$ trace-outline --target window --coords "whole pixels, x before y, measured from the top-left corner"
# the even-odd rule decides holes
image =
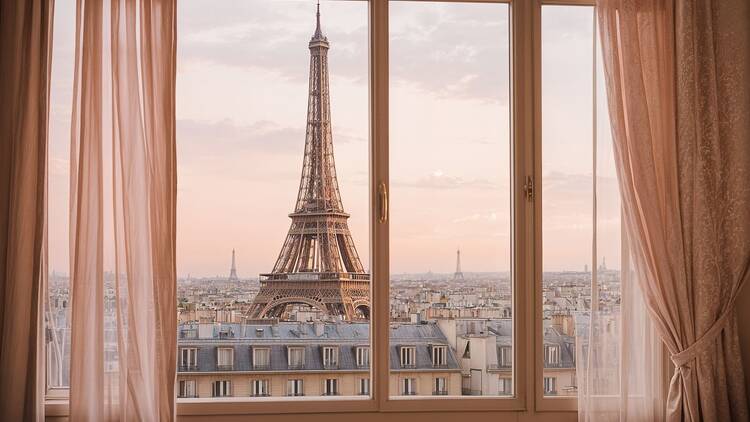
[[[333,378],[331,379],[325,379],[324,384],[324,391],[323,395],[328,396],[334,395],[338,395],[339,394],[338,385],[338,379]]]
[[[180,348],[180,360],[179,362],[180,370],[193,370],[197,369],[197,348]]]
[[[446,381],[446,377],[437,377],[434,381],[434,389],[433,394],[436,395],[447,395],[448,393]]]
[[[405,378],[401,380],[401,395],[417,395],[416,388],[416,378]]]
[[[225,348],[221,347],[217,349],[217,370],[232,370],[233,368],[234,350],[231,348]]]
[[[328,44],[328,109],[318,108],[315,97],[324,87],[310,83],[311,64],[318,63],[308,50],[316,28],[315,10],[308,1],[240,0],[185,0],[178,3],[180,47],[177,60],[178,224],[178,370],[199,372],[178,375],[179,396],[251,396],[263,391],[258,375],[289,397],[302,396],[305,371],[322,371],[308,380],[308,395],[369,395],[377,382],[366,370],[393,362],[391,384],[386,387],[386,410],[409,408],[420,394],[436,409],[451,409],[455,402],[431,395],[485,395],[486,399],[471,401],[477,409],[499,410],[526,404],[555,410],[513,386],[517,375],[537,392],[569,397],[567,410],[575,407],[576,318],[596,303],[615,308],[619,300],[619,207],[607,189],[617,180],[609,168],[586,160],[607,153],[607,125],[598,124],[606,112],[592,116],[593,77],[593,8],[551,5],[510,8],[510,3],[445,1],[390,1],[386,12],[363,1],[321,1],[321,27]],[[66,24],[55,25],[50,147],[49,274],[45,375],[52,394],[69,385],[70,340],[68,259],[66,163],[69,158],[69,122],[70,94],[60,91],[72,78],[72,65],[63,53],[72,49],[74,12]],[[322,236],[294,240],[316,229],[301,220],[315,213],[316,201],[288,201],[305,195],[299,175],[313,168],[305,163],[307,139],[317,146],[329,136],[315,126],[324,116],[328,114],[335,155],[335,178],[344,208],[328,221],[336,232],[326,249]],[[277,305],[260,301],[272,286],[318,283],[330,274],[357,285],[352,302],[319,305],[313,298]],[[370,318],[389,326],[389,349],[378,354],[385,338],[370,338]],[[381,316],[368,308],[372,288],[389,299]],[[536,330],[516,330],[516,314],[534,315]],[[368,14],[387,23],[388,34],[370,33]],[[383,284],[369,283],[373,268],[386,263]],[[597,213],[608,222],[594,224],[591,195],[597,192]],[[382,197],[388,198],[388,217],[380,224],[378,217]],[[322,252],[337,256],[333,271],[327,271]],[[375,53],[388,44],[387,67]],[[386,244],[387,255],[369,248],[375,243]],[[526,103],[537,94],[540,113]],[[273,363],[284,375],[267,375]],[[602,252],[588,247],[594,235]],[[324,41],[318,38],[313,47],[317,55]],[[525,184],[536,193],[527,201]],[[300,118],[311,106],[313,119]],[[234,370],[231,377],[209,373]],[[526,342],[540,330],[543,338]],[[380,134],[371,140],[370,126]],[[538,301],[541,309],[525,309]],[[106,365],[117,367],[113,356]]]
[[[290,369],[303,369],[304,367],[305,358],[304,353],[305,349],[300,347],[290,347],[288,350],[288,365]]]
[[[253,368],[257,370],[270,369],[270,348],[252,348],[253,356]]]
[[[504,377],[498,379],[498,394],[501,395],[512,395],[512,379],[510,378],[504,378]]]
[[[402,368],[414,367],[416,364],[415,358],[416,352],[416,348],[414,347],[402,346],[400,349],[400,363]]]
[[[338,367],[338,347],[323,347],[323,364],[324,368],[334,368]]]
[[[251,382],[251,391],[252,396],[257,397],[264,397],[270,395],[269,380],[267,379],[256,379]]]
[[[359,367],[369,367],[370,362],[369,359],[369,347],[356,347],[356,365]]]
[[[357,394],[360,395],[369,395],[370,393],[370,379],[368,378],[359,378],[358,381],[358,389]]]
[[[560,364],[560,347],[557,345],[544,345],[545,361],[545,366],[556,366]]]
[[[304,396],[303,383],[303,379],[291,379],[287,381],[287,396]]]
[[[447,346],[432,346],[432,363],[433,367],[442,367],[447,366]]]
[[[544,393],[548,395],[553,395],[557,394],[556,382],[556,378],[554,377],[544,377]]]
[[[228,397],[232,396],[231,389],[231,381],[227,380],[220,380],[212,383],[212,397]]]
[[[473,360],[450,361],[448,348],[455,344],[467,345],[455,354],[468,355],[465,351],[474,346],[479,350],[493,350],[496,340],[513,342],[513,279],[512,269],[513,207],[510,66],[510,9],[508,4],[481,2],[390,1],[388,5],[389,55],[388,163],[389,189],[389,217],[390,321],[397,327],[391,331],[391,342],[408,341],[415,347],[400,347],[400,367],[428,371],[438,368],[450,370],[449,383],[461,384],[460,371],[474,378],[472,391],[490,395],[482,385],[482,374],[469,371],[472,367],[486,368],[497,363],[490,353],[472,354]],[[392,398],[407,394],[401,386],[393,385]],[[428,386],[439,374],[433,373],[424,378]],[[426,397],[438,390],[423,388]],[[411,327],[416,324],[421,324],[419,331]],[[492,339],[479,339],[479,333]]]
[[[511,347],[504,346],[497,349],[499,352],[498,355],[499,358],[498,361],[499,366],[504,368],[511,367],[512,363],[512,351]]]
[[[178,397],[185,398],[193,398],[198,397],[196,389],[196,380],[180,380],[178,386]]]

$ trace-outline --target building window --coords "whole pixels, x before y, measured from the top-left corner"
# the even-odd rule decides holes
[[[435,386],[433,393],[435,395],[447,395],[448,393],[447,387],[446,378],[442,377],[436,377],[434,381],[434,388]]]
[[[498,394],[501,395],[512,395],[512,379],[510,378],[499,378],[498,383]]]
[[[402,383],[401,389],[402,395],[416,395],[416,379],[414,378],[406,378],[402,379]]]
[[[324,368],[334,368],[338,367],[338,347],[323,347],[323,364]]]
[[[442,367],[447,365],[447,346],[432,346],[432,363],[434,367]]]
[[[560,347],[557,345],[545,345],[544,347],[545,361],[546,366],[556,366],[560,364]]]
[[[324,391],[323,395],[329,396],[332,395],[337,395],[339,394],[338,385],[338,379],[333,378],[335,379],[325,379],[324,387]]]
[[[197,369],[197,348],[180,348],[180,360],[179,365],[181,371],[193,370]]]
[[[412,347],[402,346],[400,349],[400,359],[401,367],[416,367],[416,348]]]
[[[253,356],[253,368],[257,370],[260,369],[270,369],[270,348],[252,348]]]
[[[251,394],[255,397],[262,397],[269,396],[270,394],[269,384],[269,380],[265,379],[255,380],[251,381],[252,387]]]
[[[303,379],[291,379],[287,381],[287,396],[304,396],[303,387]]]
[[[370,379],[368,378],[361,378],[357,381],[359,381],[358,386],[358,395],[369,395],[370,393]]]
[[[556,378],[554,377],[544,377],[544,393],[547,395],[553,395],[557,394],[556,382]]]
[[[227,380],[220,380],[212,383],[212,397],[231,397],[231,381]]]
[[[499,348],[499,366],[504,367],[510,367],[512,364],[512,348],[508,346],[503,346]]]
[[[369,347],[356,347],[356,363],[358,367],[369,367]]]
[[[178,390],[178,397],[183,398],[192,398],[197,397],[196,384],[196,380],[180,380]]]
[[[305,361],[304,351],[305,351],[303,347],[289,347],[288,352],[288,365],[290,369],[300,369],[304,368],[304,359]]]
[[[233,348],[219,347],[221,348],[217,348],[217,370],[232,370],[233,368],[234,352]]]

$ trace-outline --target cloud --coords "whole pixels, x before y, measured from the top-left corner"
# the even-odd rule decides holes
[[[467,188],[480,189],[500,189],[500,184],[484,179],[465,179],[461,177],[448,175],[440,170],[436,170],[428,175],[413,181],[400,181],[396,180],[391,183],[396,186],[417,188],[420,189],[463,189]]]

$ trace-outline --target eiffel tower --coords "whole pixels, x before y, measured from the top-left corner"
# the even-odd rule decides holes
[[[320,9],[318,4],[316,30],[309,43],[310,59],[309,94],[305,145],[302,174],[295,209],[289,216],[292,220],[290,228],[274,267],[270,273],[260,275],[260,289],[248,312],[250,319],[282,318],[288,305],[303,304],[318,310],[331,317],[349,320],[368,319],[370,310],[369,290],[370,274],[366,273],[358,256],[347,222],[349,215],[344,211],[338,186],[334,161],[331,126],[327,52],[330,45],[320,28]]]
[[[457,249],[456,266],[456,270],[454,274],[454,280],[463,280],[464,278],[463,273],[461,269],[460,250],[461,249]]]

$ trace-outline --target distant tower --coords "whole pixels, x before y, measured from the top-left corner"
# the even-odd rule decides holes
[[[310,57],[308,111],[302,174],[295,209],[289,216],[293,220],[276,262],[270,273],[260,275],[260,289],[248,313],[251,319],[281,317],[289,304],[305,304],[333,317],[339,317],[345,320],[368,319],[370,310],[370,276],[364,269],[356,250],[347,222],[349,215],[344,210],[338,185],[334,160],[330,107],[328,60],[329,42],[321,31],[319,4],[316,29],[309,43]]]
[[[454,280],[460,280],[464,279],[464,277],[461,268],[460,249],[457,249],[456,270],[454,274]]]
[[[236,269],[235,251],[233,248],[232,253],[232,259],[230,272],[229,279],[231,281],[237,281],[238,277]]]

